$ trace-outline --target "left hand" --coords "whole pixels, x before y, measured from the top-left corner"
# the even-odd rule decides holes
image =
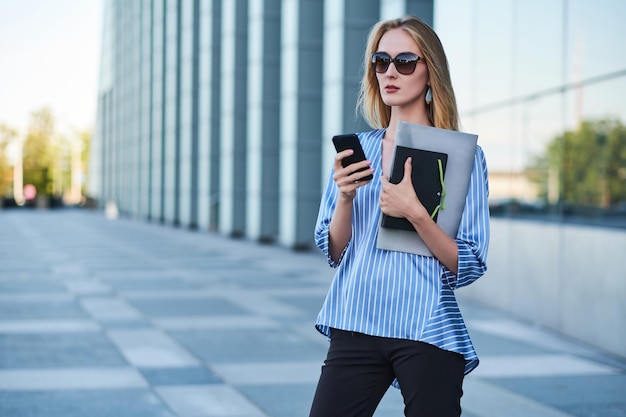
[[[405,162],[404,167],[404,175],[402,181],[397,184],[393,184],[385,177],[381,178],[382,185],[379,203],[382,213],[393,217],[410,219],[418,217],[421,212],[426,212],[426,210],[416,195],[412,182],[412,158],[409,157]]]

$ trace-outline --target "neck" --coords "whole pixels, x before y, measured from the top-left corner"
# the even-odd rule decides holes
[[[401,108],[393,107],[392,110],[389,124],[386,131],[385,138],[389,140],[394,141],[398,122],[401,121],[428,126],[432,126],[427,114],[425,107],[416,111],[414,108],[409,111],[405,111]]]

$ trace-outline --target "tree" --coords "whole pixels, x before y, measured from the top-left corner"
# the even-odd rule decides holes
[[[605,119],[606,120],[583,121],[576,131],[568,131],[552,140],[548,145],[545,155],[537,157],[531,169],[534,174],[532,179],[538,182],[543,193],[547,190],[548,171],[552,169],[560,173],[559,183],[560,199],[563,204],[607,208],[626,202],[626,128],[619,120]]]
[[[12,192],[12,178],[13,172],[7,156],[7,148],[18,135],[17,130],[14,129],[5,124],[0,124],[0,198],[10,196]]]
[[[54,182],[54,194],[57,196],[63,196],[64,203],[76,204],[80,203],[83,199],[86,193],[86,187],[85,180],[91,137],[91,131],[87,130],[76,130],[68,137],[60,137],[55,141],[53,154],[54,156],[53,174]]]
[[[79,135],[82,147],[81,159],[82,165],[83,179],[82,188],[81,186],[83,196],[87,195],[87,178],[89,174],[89,165],[91,150],[91,143],[93,134],[91,130],[79,132]]]
[[[36,187],[38,195],[51,195],[53,180],[52,176],[53,156],[54,149],[53,142],[55,127],[53,114],[49,108],[45,107],[32,113],[29,127],[23,150],[23,160],[24,184],[32,184]]]

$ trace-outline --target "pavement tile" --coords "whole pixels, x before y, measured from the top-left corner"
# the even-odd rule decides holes
[[[563,336],[544,328],[515,320],[509,317],[492,317],[487,319],[475,317],[471,321],[469,325],[471,330],[475,330],[505,339],[540,347],[549,351],[568,351],[575,352],[579,354],[588,354],[592,352],[576,341],[569,340]]]
[[[298,308],[305,315],[310,318],[316,318],[319,312],[321,306],[324,301],[326,290],[322,296],[318,291],[313,291],[313,294],[292,294],[288,296],[280,297],[275,297],[284,303]]]
[[[490,382],[485,381],[475,377],[470,376],[465,379],[463,389],[464,393],[461,404],[464,413],[468,412],[481,417],[572,417],[574,416],[550,406],[534,400]]]
[[[136,319],[129,319],[121,320],[117,319],[111,320],[106,319],[98,320],[103,329],[108,330],[127,330],[132,329],[136,330],[153,329],[154,323],[149,319],[145,317],[143,317]]]
[[[257,271],[252,272],[248,271],[244,273],[239,272],[237,279],[238,284],[243,287],[246,288],[266,290],[274,288],[279,288],[283,289],[288,288],[301,288],[302,284],[302,280],[300,276],[292,274],[279,273],[271,271]],[[223,276],[230,274],[230,272],[227,274],[219,274]]]
[[[275,245],[269,245],[124,218],[109,221],[100,212],[83,210],[0,210],[0,335],[0,417],[292,417],[307,416],[329,342],[313,326],[334,272],[319,251],[297,252]],[[462,417],[626,417],[626,361],[488,308],[463,301],[462,289],[459,293],[460,304],[482,364],[465,379]],[[401,417],[403,405],[400,391],[390,388],[378,408],[374,417]]]
[[[28,369],[0,370],[0,390],[23,390],[27,391],[48,390],[73,390],[80,389],[84,390],[147,387],[148,385],[141,375],[135,369],[124,367],[105,367],[81,368]]]
[[[26,319],[55,318],[59,319],[66,318],[87,318],[86,314],[75,300],[61,300],[50,298],[49,301],[39,300],[31,301],[23,299],[5,300],[0,305],[0,320],[7,319]]]
[[[110,287],[97,280],[88,280],[84,279],[80,280],[76,279],[66,280],[65,279],[64,283],[69,293],[79,296],[100,295],[109,295],[112,291]]]
[[[272,328],[262,329],[254,328],[250,329],[213,329],[209,332],[203,331],[168,331],[170,335],[181,344],[207,363],[255,362],[266,361],[270,362],[306,360],[310,358],[325,358],[326,350],[323,346],[311,344],[308,340],[298,334],[281,329]]]
[[[0,294],[0,304],[6,304],[10,306],[16,306],[21,302],[29,303],[30,301],[34,306],[37,303],[49,303],[54,302],[75,303],[75,297],[69,294],[57,293],[42,293],[38,292],[36,293],[10,294]],[[8,310],[12,307],[9,307]]]
[[[521,341],[516,339],[512,339],[469,328],[469,332],[474,346],[478,352],[479,358],[484,356],[513,355],[537,355],[555,352],[553,349],[547,349],[536,345],[531,341]]]
[[[227,299],[231,302],[238,305],[250,312],[263,316],[279,317],[284,316],[296,316],[301,315],[302,310],[296,306],[292,306],[273,297],[265,295],[263,292],[246,290],[244,291],[229,291],[221,296]]]
[[[81,264],[93,269],[118,270],[126,269],[133,270],[140,266],[145,267],[145,269],[157,269],[150,266],[147,259],[135,256],[131,253],[122,250],[114,251],[104,247],[103,250],[100,254],[95,254],[90,257],[85,257],[81,259]]]
[[[108,331],[108,336],[115,344],[129,363],[137,367],[147,368],[150,367],[160,368],[165,367],[186,367],[196,365],[199,361],[165,334],[157,330],[147,329],[130,329],[128,330],[112,330]]]
[[[400,417],[404,415],[404,408],[403,399],[399,390],[393,388],[389,388],[380,403],[375,412],[374,417]],[[467,417],[464,413],[462,417]]]
[[[81,299],[81,307],[96,319],[108,321],[137,320],[142,319],[143,315],[129,303],[125,300],[118,297],[88,297]]]
[[[118,271],[99,271],[92,275],[96,277],[101,281],[111,280],[114,282],[119,282],[125,280],[144,280],[142,279],[151,280],[157,279],[169,280],[179,278],[177,274],[164,268],[158,268],[153,266],[153,267],[142,269],[129,269]]]
[[[202,385],[225,382],[213,372],[205,367],[197,366],[191,367],[184,367],[168,368],[164,367],[158,368],[141,368],[139,369],[143,376],[151,385],[156,386],[185,385]]]
[[[575,416],[584,417],[626,417],[626,374],[614,374],[612,375],[577,375],[536,378],[488,378],[489,381],[518,394],[561,410]]]
[[[212,367],[219,376],[226,382],[233,385],[261,385],[284,384],[295,384],[304,383],[315,384],[319,378],[323,360],[317,361],[285,362],[249,362],[227,363],[223,364],[217,363],[212,364]]]
[[[268,417],[259,407],[249,400],[240,392],[232,387],[225,385],[211,384],[213,385],[195,385],[164,387],[156,387],[157,392],[179,417]]]
[[[80,391],[32,391],[28,392],[0,391],[0,415],[10,417],[148,417],[178,417],[168,409],[154,393],[147,389],[126,389],[122,390]]]
[[[166,291],[192,289],[195,287],[176,278],[150,278],[136,279],[126,276],[123,278],[113,278],[103,279],[102,282],[115,290],[122,291],[145,290],[145,289]]]
[[[316,386],[316,381],[312,383],[267,384],[259,385],[240,385],[235,387],[240,391],[248,398],[266,412],[268,416],[277,417],[308,417]],[[398,414],[397,417],[399,417],[403,414]]]
[[[193,331],[219,329],[241,329],[242,331],[253,328],[261,329],[268,328],[276,328],[280,326],[279,322],[270,318],[253,315],[239,315],[235,316],[225,315],[217,316],[192,316],[172,317],[156,318],[152,320],[155,324],[164,329],[169,330],[178,330],[183,331],[188,330]]]
[[[4,279],[0,281],[0,294],[13,294],[36,293],[44,293],[48,294],[53,293],[65,293],[65,288],[63,284],[58,283],[47,280],[38,279],[28,280],[22,280],[18,281]]]
[[[72,367],[121,366],[127,363],[118,350],[104,334],[91,332],[85,333],[0,334],[0,369]]]
[[[614,374],[618,372],[615,368],[594,362],[583,358],[579,358],[571,355],[563,354],[521,355],[514,355],[487,356],[482,356],[480,365],[474,372],[475,375],[483,378],[506,377],[535,377],[546,376],[544,377],[575,375],[597,375]]]
[[[144,315],[151,317],[203,316],[208,316],[225,314],[230,315],[245,314],[249,312],[224,298],[216,297],[202,296],[194,295],[189,297],[171,298],[166,295],[148,299],[129,298],[130,304]]]
[[[4,279],[9,278],[9,279],[16,278],[27,278],[31,277],[38,278],[49,274],[49,268],[47,264],[32,261],[31,259],[6,259],[2,261],[2,271],[0,271],[0,278]]]
[[[29,334],[60,333],[74,332],[79,333],[92,331],[97,332],[101,330],[100,324],[91,320],[75,319],[43,319],[41,320],[4,320],[0,321],[0,334],[22,333]]]
[[[237,388],[256,403],[272,417],[307,417],[309,414],[309,408],[313,399],[317,381],[310,383],[269,384],[255,385],[236,385]],[[399,417],[404,415],[403,411],[404,405],[399,390],[390,388],[384,396],[373,417]],[[464,413],[462,417],[477,417]]]

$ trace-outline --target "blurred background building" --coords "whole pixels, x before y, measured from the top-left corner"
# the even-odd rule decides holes
[[[92,142],[88,194],[98,205],[141,220],[283,245],[297,249],[310,248],[322,187],[331,167],[334,151],[330,139],[335,134],[370,129],[355,113],[365,39],[375,21],[414,13],[433,26],[440,36],[448,56],[464,130],[478,135],[489,162],[493,235],[487,275],[460,294],[626,357],[626,302],[626,272],[621,261],[626,253],[626,60],[620,40],[626,39],[626,3],[619,0],[318,0],[107,0],[105,5],[97,122]]]

